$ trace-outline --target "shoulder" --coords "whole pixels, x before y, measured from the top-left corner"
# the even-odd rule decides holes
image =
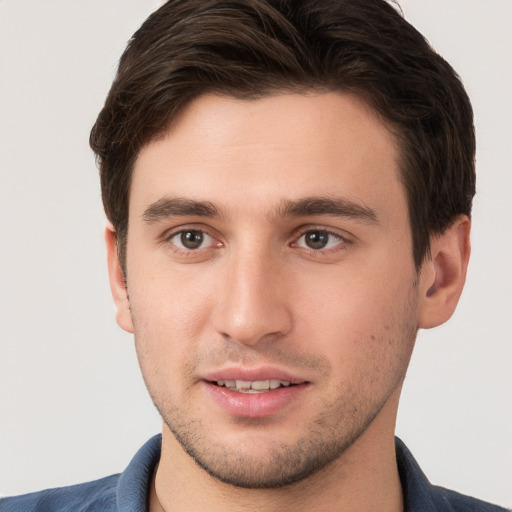
[[[49,489],[24,495],[0,499],[0,512],[7,512],[114,512],[116,508],[116,489],[120,475],[113,475],[97,480],[72,486]]]
[[[441,510],[448,512],[511,512],[500,506],[489,503],[442,487],[433,486],[433,491],[437,496],[437,503],[441,506]]]
[[[399,438],[395,438],[395,443],[398,469],[404,494],[405,510],[411,512],[507,512],[507,509],[483,501],[442,487],[431,484],[406,446]]]
[[[147,494],[154,471],[160,457],[161,435],[156,435],[143,445],[132,459],[128,466],[123,473],[110,476],[97,480],[72,486],[56,488],[9,498],[0,499],[0,512],[102,512],[133,511],[143,510],[148,498]]]

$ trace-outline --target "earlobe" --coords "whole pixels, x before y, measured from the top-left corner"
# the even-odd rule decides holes
[[[108,265],[108,269],[110,284],[112,294],[116,308],[116,319],[119,326],[126,331],[130,333],[134,333],[133,323],[125,277],[122,270],[119,260],[117,246],[117,240],[115,232],[112,226],[107,226],[105,230],[105,238],[107,251]]]
[[[430,328],[440,325],[448,320],[453,314],[463,289],[465,281],[470,252],[470,219],[466,216],[460,216],[441,234],[431,238],[431,256],[423,264],[420,277],[419,328]]]

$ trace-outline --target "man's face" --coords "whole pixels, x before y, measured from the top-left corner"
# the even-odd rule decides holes
[[[340,458],[349,446],[378,423],[391,436],[398,397],[414,342],[418,321],[418,295],[405,193],[399,179],[397,148],[393,136],[365,104],[350,95],[330,93],[315,95],[283,94],[249,102],[211,95],[201,97],[187,107],[164,138],[146,145],[136,161],[131,188],[127,250],[127,285],[131,311],[120,315],[120,325],[134,331],[140,364],[148,389],[168,428],[203,468],[223,481],[246,487],[278,486],[298,480]]]

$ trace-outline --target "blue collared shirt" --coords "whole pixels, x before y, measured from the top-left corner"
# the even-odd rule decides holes
[[[145,512],[147,508],[149,492],[153,474],[160,457],[161,436],[157,435],[149,440],[138,452],[123,473],[86,483],[60,488],[50,489],[15,497],[0,499],[0,512]],[[405,512],[506,512],[506,509],[439,487],[431,485],[412,455],[402,441],[396,438],[396,446],[397,462],[404,495]]]

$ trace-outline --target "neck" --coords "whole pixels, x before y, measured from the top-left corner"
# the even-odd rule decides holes
[[[161,460],[153,481],[150,499],[150,512],[189,512],[207,509],[211,512],[247,512],[264,510],[268,512],[287,510],[317,512],[340,510],[347,512],[403,512],[402,490],[396,460],[394,441],[394,419],[396,415],[396,407],[388,402],[365,432],[333,463],[300,482],[275,489],[247,489],[235,487],[216,480],[199,467],[182,448],[166,426],[163,431]]]

